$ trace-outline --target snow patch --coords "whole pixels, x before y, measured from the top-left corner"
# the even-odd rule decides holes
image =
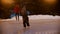
[[[28,16],[30,20],[33,19],[31,20],[42,19],[60,19],[60,16],[56,16],[48,15],[32,15]],[[10,21],[15,20],[16,20],[15,16],[10,19],[3,19],[0,21],[7,21],[12,20]],[[19,19],[22,20],[22,16],[19,16]]]

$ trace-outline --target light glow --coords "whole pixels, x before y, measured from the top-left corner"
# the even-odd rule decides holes
[[[14,0],[2,0],[0,1],[4,4],[10,4],[14,3]]]
[[[43,0],[44,3],[53,4],[54,4],[58,1],[56,0]]]

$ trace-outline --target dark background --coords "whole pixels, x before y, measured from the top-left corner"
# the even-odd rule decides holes
[[[59,2],[55,5],[51,6],[43,6],[41,2],[41,0],[40,1],[38,0],[15,0],[15,2],[19,4],[21,8],[25,5],[27,9],[28,12],[29,10],[30,14],[28,15],[36,15],[40,14],[47,15],[51,15],[55,16],[56,15],[60,15],[60,0],[57,1]],[[6,19],[11,17],[9,16],[12,14],[11,10],[13,10],[14,4],[11,5],[11,7],[7,8],[5,6],[4,7],[0,1],[0,18]]]

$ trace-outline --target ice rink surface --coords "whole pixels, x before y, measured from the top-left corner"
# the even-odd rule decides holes
[[[22,16],[20,16],[20,21],[19,22],[15,20],[15,17],[14,17],[10,19],[1,19],[0,21],[2,28],[3,34],[59,34],[60,32],[60,16],[56,16],[48,15],[32,15],[27,17],[29,17],[30,28],[28,29],[29,28],[25,29],[24,30],[23,26]]]

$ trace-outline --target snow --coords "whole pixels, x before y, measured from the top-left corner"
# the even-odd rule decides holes
[[[41,19],[60,19],[60,16],[56,16],[48,15],[32,15],[28,16],[30,20]],[[12,20],[16,20],[15,17],[15,16],[10,19],[3,19],[0,21],[7,21]],[[22,16],[19,16],[19,19],[22,20]]]
[[[34,19],[32,20],[37,19],[60,19],[60,16],[56,16],[48,15],[32,15],[27,17],[29,17],[29,19]],[[20,16],[20,19],[22,19],[22,16]],[[11,18],[15,20],[15,17]]]

